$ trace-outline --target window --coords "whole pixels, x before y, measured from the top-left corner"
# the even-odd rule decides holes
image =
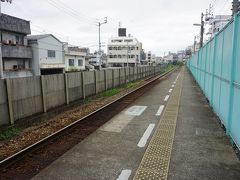
[[[74,66],[74,59],[69,59],[69,66]]]
[[[54,50],[48,50],[48,57],[51,58],[55,58],[56,56],[56,54]]]
[[[117,58],[117,55],[114,55],[113,58]]]
[[[135,55],[131,55],[131,58],[135,58]]]
[[[83,66],[83,61],[84,60],[80,59],[78,61],[78,66]]]
[[[121,59],[123,57],[120,55],[118,55],[118,58]]]
[[[112,50],[112,48],[113,47],[109,46],[109,50]]]
[[[118,50],[122,50],[122,48],[120,47],[118,47]]]

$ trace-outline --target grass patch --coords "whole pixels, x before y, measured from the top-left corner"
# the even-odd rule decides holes
[[[124,88],[132,88],[137,86],[141,81],[136,81],[138,82],[130,82],[124,85]]]
[[[160,74],[162,74],[170,70],[175,66],[171,64],[168,64],[165,68],[161,69],[163,68],[160,69]]]
[[[6,140],[10,139],[15,136],[19,134],[20,133],[20,129],[16,127],[9,127],[9,128],[5,130],[0,133],[0,140]]]
[[[115,95],[119,93],[120,90],[117,88],[113,88],[115,89],[108,90],[104,92],[100,93],[98,97],[110,97]]]

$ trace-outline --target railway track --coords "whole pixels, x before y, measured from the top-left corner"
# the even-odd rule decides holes
[[[156,76],[152,78],[146,79],[147,83],[128,93],[108,104],[86,116],[71,124],[35,143],[18,152],[11,156],[0,161],[0,169],[1,179],[29,179],[35,175],[59,157],[92,133],[109,120],[124,109],[130,104],[135,101],[138,97],[142,95],[176,70],[177,69],[173,69],[163,74]]]

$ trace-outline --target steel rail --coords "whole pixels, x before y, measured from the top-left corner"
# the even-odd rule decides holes
[[[30,153],[42,147],[49,142],[50,142],[64,134],[64,133],[70,129],[75,127],[78,123],[92,116],[115,103],[123,99],[137,91],[154,82],[159,79],[163,78],[176,70],[176,68],[172,68],[172,69],[164,73],[165,74],[156,75],[152,77],[145,79],[148,82],[131,91],[124,95],[109,103],[91,113],[74,122],[63,128],[40,140],[33,144],[10,156],[0,161],[0,169],[5,168],[18,161],[26,156]]]

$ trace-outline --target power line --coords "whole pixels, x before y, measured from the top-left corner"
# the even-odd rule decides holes
[[[72,12],[78,16],[80,15],[91,21],[94,20],[95,22],[96,18],[94,18],[79,12],[75,10],[66,4],[64,3],[60,0],[51,0],[53,1],[57,2],[56,1],[61,4],[64,6],[62,7],[66,7],[65,8],[70,10]]]
[[[88,23],[90,25],[94,25],[94,21],[90,22],[89,21],[89,20],[79,18],[79,16],[78,16],[72,12],[68,10],[64,7],[62,6],[58,6],[60,5],[55,2],[56,1],[51,0],[47,0],[48,3],[59,10],[59,11],[63,12],[68,15],[75,19],[77,21],[82,23],[85,22],[83,23]]]

